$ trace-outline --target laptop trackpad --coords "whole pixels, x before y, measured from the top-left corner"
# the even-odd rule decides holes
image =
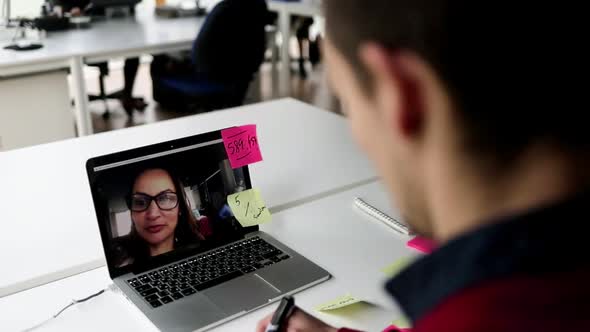
[[[277,298],[281,293],[281,291],[267,282],[256,274],[250,274],[231,281],[202,292],[228,315],[250,310],[266,303],[271,299]]]

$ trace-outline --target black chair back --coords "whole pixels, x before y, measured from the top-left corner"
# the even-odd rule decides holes
[[[264,54],[266,50],[266,38],[265,27],[268,21],[268,9],[265,0],[223,0],[209,14],[193,46],[192,59],[197,74],[201,77],[205,77],[213,82],[230,83],[247,86],[259,69],[264,59]]]

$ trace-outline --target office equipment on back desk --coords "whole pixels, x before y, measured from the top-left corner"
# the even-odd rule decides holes
[[[141,0],[93,0],[91,1],[94,7],[100,7],[104,8],[109,7],[118,7],[129,6],[133,6],[141,2]]]
[[[78,29],[86,29],[91,27],[92,18],[89,16],[73,16],[69,18],[69,23],[71,27]]]
[[[155,10],[155,14],[160,17],[171,18],[181,17],[198,16],[202,16],[206,15],[206,10],[200,6],[200,0],[185,0],[180,3],[172,5],[160,5],[156,6]]]
[[[69,30],[70,26],[70,19],[66,17],[48,16],[42,16],[34,19],[34,24],[37,29],[42,30],[49,32]]]
[[[91,3],[94,11],[95,10],[100,8],[104,8],[104,14],[107,18],[124,16],[123,17],[131,16],[135,11],[135,6],[142,1],[140,0],[92,0]]]
[[[43,44],[42,40],[44,37],[41,31],[35,27],[34,21],[27,19],[17,19],[18,25],[12,39],[12,44],[4,46],[4,49],[18,51],[25,51],[36,50],[42,48]]]

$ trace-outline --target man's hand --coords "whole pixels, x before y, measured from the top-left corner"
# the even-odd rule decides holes
[[[337,332],[339,330],[335,328],[326,324],[312,316],[297,308],[295,308],[288,321],[280,332]],[[265,332],[266,329],[272,318],[272,314],[271,314],[259,322],[257,326],[257,332]]]
[[[70,10],[70,14],[73,16],[81,16],[82,13],[80,8],[79,7],[75,7]]]

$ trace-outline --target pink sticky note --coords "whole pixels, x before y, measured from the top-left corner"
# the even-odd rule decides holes
[[[412,330],[413,329],[407,328],[399,328],[394,325],[392,325],[388,327],[382,332],[411,332]]]
[[[416,237],[411,240],[407,242],[407,246],[423,253],[424,253],[428,254],[432,252],[437,248],[437,244],[432,240],[422,237]]]
[[[262,158],[256,131],[256,125],[248,125],[239,127],[229,128],[222,131],[222,136],[227,154],[232,168],[235,169],[264,160]]]

